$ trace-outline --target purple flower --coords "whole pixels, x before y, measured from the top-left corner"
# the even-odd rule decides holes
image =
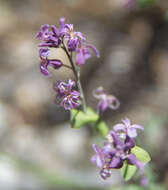
[[[39,43],[39,47],[53,47],[57,48],[60,45],[61,41],[61,36],[62,38],[65,33],[64,31],[65,23],[64,25],[65,20],[64,18],[60,18],[60,28],[58,29],[55,27],[57,26],[51,25],[51,32],[50,30],[50,26],[47,24],[46,24],[42,26],[41,27],[40,31],[37,33],[35,37],[39,40],[41,40],[44,42]]]
[[[96,144],[93,145],[93,148],[96,154],[91,158],[91,162],[96,164],[100,169],[100,175],[103,179],[107,179],[111,174],[111,170],[114,168],[118,169],[122,167],[124,162],[127,161],[128,163],[129,164],[134,165],[139,169],[139,173],[142,177],[142,181],[144,176],[143,173],[143,172],[145,164],[139,161],[134,154],[131,153],[131,149],[135,146],[135,143],[133,139],[128,136],[125,137],[125,139],[121,139],[116,132],[111,130],[107,136],[107,139],[104,143],[104,145],[100,150]]]
[[[85,64],[86,60],[90,58],[91,56],[90,50],[92,51],[95,56],[99,57],[99,53],[97,49],[92,45],[86,45],[79,43],[78,44],[78,45],[76,49],[76,63],[77,65],[81,65]]]
[[[80,101],[80,93],[78,91],[71,89],[75,86],[75,82],[71,80],[69,80],[68,83],[62,82],[58,82],[54,83],[54,90],[55,90],[57,94],[56,95],[56,100],[59,101],[60,101],[60,105],[64,107],[66,111],[67,110],[70,110],[77,107],[81,104]]]
[[[85,42],[85,38],[83,34],[80,32],[75,32],[73,29],[73,24],[66,24],[64,28],[64,33],[65,31],[64,38],[67,42],[68,50],[71,51],[75,51],[77,47],[77,46],[79,43],[83,43]]]
[[[119,108],[120,104],[119,100],[115,97],[111,95],[105,94],[104,89],[102,87],[98,87],[97,89],[93,91],[93,96],[98,99],[99,99],[98,106],[98,110],[104,112],[107,108],[111,108],[111,109],[115,110]]]
[[[39,40],[47,41],[51,38],[49,37],[53,35],[54,34],[50,31],[49,30],[49,25],[47,24],[43,25],[42,25],[39,32],[34,36]]]
[[[51,27],[52,31],[57,38],[63,37],[65,33],[65,18],[60,18],[59,23],[60,27],[57,29],[55,25],[51,25]]]
[[[113,131],[119,132],[117,131],[125,132],[123,133],[131,138],[135,138],[137,135],[137,131],[136,131],[137,129],[144,130],[144,127],[141,126],[136,124],[131,125],[131,123],[129,119],[127,118],[121,121],[124,122],[119,124],[114,125],[113,129],[115,130]],[[121,135],[123,135],[122,133]]]
[[[42,74],[46,76],[50,76],[49,69],[48,71],[48,66],[50,66],[55,69],[59,69],[62,65],[62,62],[60,60],[54,59],[49,60],[48,58],[49,54],[49,49],[47,48],[42,48],[39,50],[40,60],[41,58],[40,65],[40,70]]]

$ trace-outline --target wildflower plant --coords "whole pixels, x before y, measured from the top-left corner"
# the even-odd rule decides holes
[[[100,168],[100,177],[105,180],[110,177],[113,169],[117,169],[121,170],[122,176],[126,181],[132,178],[137,170],[141,178],[142,185],[147,185],[147,180],[145,176],[144,169],[146,165],[150,160],[149,154],[143,149],[136,145],[135,139],[137,136],[137,132],[144,130],[144,127],[137,124],[131,124],[131,121],[127,118],[120,123],[115,125],[109,130],[109,129],[105,121],[103,120],[102,115],[108,108],[115,110],[119,108],[120,104],[119,100],[115,96],[107,94],[102,87],[99,87],[93,91],[93,95],[98,101],[97,109],[96,111],[86,105],[85,98],[80,78],[80,71],[82,67],[92,55],[99,57],[99,52],[92,44],[87,44],[85,36],[80,32],[74,31],[74,27],[73,24],[66,24],[64,18],[60,18],[60,24],[58,29],[55,25],[50,25],[46,24],[42,26],[40,30],[35,37],[42,42],[37,45],[39,46],[40,70],[43,75],[49,77],[51,75],[47,67],[52,67],[55,71],[65,67],[73,72],[76,81],[69,79],[67,82],[63,81],[57,81],[53,83],[53,88],[56,94],[56,103],[65,108],[65,110],[69,110],[71,116],[70,121],[72,128],[79,128],[83,126],[91,126],[99,134],[104,138],[104,143],[101,148],[94,144],[93,145],[93,151],[95,152],[90,161],[98,166],[96,167]],[[60,59],[50,59],[49,56],[51,48],[61,48],[65,53],[71,65],[65,65]]]

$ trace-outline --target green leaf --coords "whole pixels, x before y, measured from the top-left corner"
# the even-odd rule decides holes
[[[71,124],[72,128],[81,128],[79,127],[86,125],[84,124],[94,123],[99,119],[99,115],[92,109],[89,106],[86,110],[86,113],[82,112],[84,111],[73,109],[71,111]]]
[[[108,127],[104,121],[101,121],[96,125],[97,129],[101,135],[105,137],[108,133],[109,130]]]
[[[133,153],[139,161],[143,162],[144,163],[148,163],[151,159],[149,154],[148,153],[148,152],[141,148],[137,146],[135,146],[135,147],[131,149],[131,153]]]
[[[126,181],[130,180],[134,175],[137,169],[138,168],[134,165],[131,165],[126,162],[128,161],[125,161],[123,167],[121,168],[121,172],[124,179]]]

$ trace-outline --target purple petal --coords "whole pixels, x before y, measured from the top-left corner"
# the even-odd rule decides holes
[[[73,90],[71,93],[72,96],[79,97],[80,96],[80,92]]]
[[[80,38],[82,42],[85,42],[86,40],[84,36],[81,32],[74,32],[75,35]]]
[[[102,148],[102,150],[100,150],[104,153],[102,154],[106,154],[111,153],[109,154],[114,155],[116,151],[112,149],[111,144],[105,144]]]
[[[70,41],[67,37],[68,41],[67,43],[68,47],[68,50],[71,51],[75,51],[78,44],[80,42],[78,38],[71,38]]]
[[[44,32],[48,31],[49,27],[49,25],[47,24],[43,24],[45,25],[42,25],[40,30],[43,32]]]
[[[68,30],[68,32],[73,32],[73,27],[74,29],[73,24],[65,24],[65,28],[69,29]]]
[[[113,139],[113,143],[114,147],[117,147],[117,145],[123,146],[124,144],[120,139],[117,134],[113,131],[111,129],[110,134],[111,135]]]
[[[145,128],[140,125],[135,124],[131,125],[132,128],[136,128],[138,129],[145,130],[143,129]]]
[[[113,128],[114,130],[115,131],[124,131],[125,133],[125,125],[123,124],[116,124],[116,126],[115,124]]]
[[[89,52],[87,48],[82,48],[82,51],[83,55],[86,60],[90,58],[91,57],[91,53]]]
[[[94,54],[95,56],[100,57],[99,51],[92,45],[86,45],[86,48],[90,48]]]
[[[133,138],[131,138],[127,135],[125,140],[124,151],[125,151],[129,150],[135,146],[135,143]]]
[[[36,39],[41,40],[42,40],[42,35],[43,35],[41,31],[39,32],[35,35],[35,37]]]
[[[102,154],[100,150],[96,144],[93,144],[93,148],[96,153],[96,156],[95,161],[98,167],[101,168],[104,164],[104,160],[102,156]]]
[[[128,128],[127,131],[128,136],[132,138],[135,138],[137,135],[136,129],[134,128]]]
[[[109,177],[111,176],[111,171],[107,169],[105,169],[103,168],[100,172],[100,174],[101,178],[105,180]]]
[[[96,153],[97,154],[101,153],[100,152],[100,151],[97,145],[95,144],[92,145],[92,146],[94,150]]]
[[[114,156],[111,161],[109,167],[112,168],[121,168],[123,164],[122,159],[119,157]]]
[[[104,94],[104,91],[103,86],[102,88],[101,86],[93,90],[93,96],[98,99],[100,99],[102,94]]]
[[[48,65],[41,62],[40,65],[40,70],[42,74],[46,76],[50,76],[49,72],[47,66],[48,68]]]
[[[120,105],[120,104],[119,100],[115,97],[114,96],[110,96],[110,100],[111,104],[110,102],[109,107],[110,108],[114,110],[118,109]]]
[[[61,61],[56,59],[51,59],[53,60],[49,60],[49,65],[55,69],[59,69],[62,65],[62,62]]]
[[[130,120],[127,118],[126,118],[123,120],[121,121],[127,126],[125,127],[129,127],[131,124]]]
[[[99,110],[103,112],[108,108],[108,102],[103,100],[100,100],[98,103],[98,110]]]
[[[52,47],[53,43],[47,42],[42,42],[37,45],[40,47]]]
[[[140,184],[141,182],[141,186],[146,187],[148,184],[148,180],[146,176],[144,175],[142,175],[141,177]]]
[[[67,90],[71,90],[74,85],[75,87],[75,81],[74,81],[70,79],[68,82],[67,88],[69,89]]]
[[[81,50],[79,50],[76,55],[76,64],[79,65],[83,65],[85,62],[85,58]]]
[[[92,163],[96,163],[96,159],[97,155],[93,155],[95,156],[92,156],[90,160],[91,160]]]
[[[59,35],[59,31],[56,27],[55,25],[51,25],[51,28],[54,34],[58,37]]]
[[[45,58],[47,58],[48,57],[50,52],[48,48],[40,48],[39,53],[40,57]]]
[[[59,39],[56,37],[52,36],[50,36],[50,40],[53,41],[57,46],[59,42]]]
[[[137,159],[135,155],[134,154],[130,154],[127,158],[128,163],[133,165],[137,165]]]
[[[60,18],[59,22],[60,26],[60,30],[62,30],[64,28],[65,24],[65,18],[61,17],[63,18]]]
[[[134,154],[130,154],[127,158],[127,160],[129,164],[136,165],[138,169],[139,167],[140,171],[141,173],[143,171],[146,164],[141,162],[138,160],[137,159],[135,155]]]

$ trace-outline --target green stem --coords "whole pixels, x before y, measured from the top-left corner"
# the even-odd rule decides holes
[[[128,163],[126,161],[126,166],[123,177],[125,179],[127,175],[128,167]]]
[[[72,70],[72,67],[64,64],[62,66]]]

